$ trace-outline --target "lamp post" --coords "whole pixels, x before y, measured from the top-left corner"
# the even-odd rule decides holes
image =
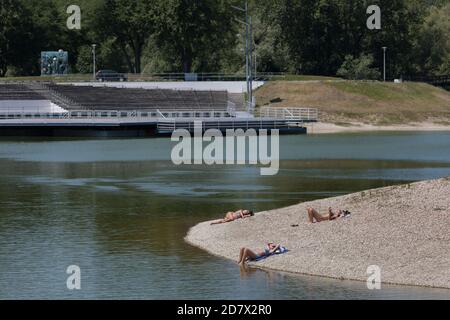
[[[386,53],[387,47],[382,47],[383,51],[383,81],[386,82]]]
[[[235,19],[239,22],[245,25],[245,47],[246,69],[246,77],[248,100],[248,106],[247,111],[250,113],[253,107],[253,36],[252,19],[248,13],[248,2],[246,0],[244,8],[233,6],[231,7],[245,13],[245,22],[239,19]]]
[[[93,61],[93,81],[97,80],[96,79],[96,44],[92,44]]]
[[[255,46],[254,62],[254,72],[255,80],[256,82],[257,74],[257,49]]]

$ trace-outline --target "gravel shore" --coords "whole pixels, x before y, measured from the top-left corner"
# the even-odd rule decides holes
[[[211,226],[209,221],[202,223],[192,228],[186,237],[186,241],[215,255],[237,261],[240,247],[248,247],[252,249],[263,248],[267,242],[276,242],[286,246],[290,251],[284,254],[273,256],[261,261],[249,263],[255,267],[297,273],[343,279],[367,281],[367,266],[376,265],[381,268],[382,283],[435,287],[450,289],[450,177],[405,185],[376,189],[338,197],[302,203],[290,207],[259,213],[253,217],[225,224]],[[351,216],[321,223],[309,223],[307,217],[307,208],[312,207],[324,214],[329,206],[352,211]]]
[[[417,132],[450,131],[450,124],[439,124],[427,122],[405,124],[401,125],[373,125],[355,122],[351,123],[347,123],[344,125],[322,122],[307,124],[308,134],[319,134],[342,133],[369,132],[406,132],[404,131]]]

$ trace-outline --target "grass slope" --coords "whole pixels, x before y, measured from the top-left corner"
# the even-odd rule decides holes
[[[400,84],[376,82],[350,81],[334,81],[312,82],[290,81],[275,81],[268,83],[256,91],[258,106],[287,107],[315,107],[320,109],[322,116],[322,120],[336,123],[359,122],[374,124],[401,124],[415,122],[430,121],[442,124],[450,124],[450,92],[422,83],[404,83]]]

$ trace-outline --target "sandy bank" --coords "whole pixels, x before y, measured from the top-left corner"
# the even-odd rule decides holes
[[[383,283],[450,288],[450,178],[371,190],[343,196],[303,203],[285,208],[259,213],[254,217],[222,225],[211,226],[208,221],[191,228],[185,240],[216,255],[237,261],[239,247],[262,248],[266,242],[276,242],[285,245],[291,252],[251,264],[257,267],[283,271],[336,278],[367,281],[367,266],[376,265],[381,268]],[[352,212],[352,217],[324,223],[312,224],[307,222],[306,209],[309,205],[324,213],[328,207],[348,209]],[[300,224],[292,228],[291,224]]]
[[[342,125],[332,123],[318,122],[320,123],[308,124],[307,126],[308,130],[308,134],[321,134],[353,132],[370,132],[383,131],[387,132],[416,131],[450,131],[450,125],[441,125],[433,123],[424,122],[420,123],[414,123],[402,125],[387,125],[383,126],[360,123],[354,122]]]

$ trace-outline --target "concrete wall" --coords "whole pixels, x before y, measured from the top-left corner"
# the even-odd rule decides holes
[[[111,82],[87,82],[69,83],[78,86],[92,86],[101,87],[103,86],[121,88],[131,88],[154,89],[188,90],[209,91],[227,91],[230,93],[246,93],[246,82],[242,81],[220,81],[190,82],[185,82]],[[253,88],[256,89],[265,84],[263,81],[258,81],[253,83]]]
[[[63,112],[67,111],[48,100],[0,100],[0,112],[26,112],[41,113],[45,113],[52,112],[50,113]]]

